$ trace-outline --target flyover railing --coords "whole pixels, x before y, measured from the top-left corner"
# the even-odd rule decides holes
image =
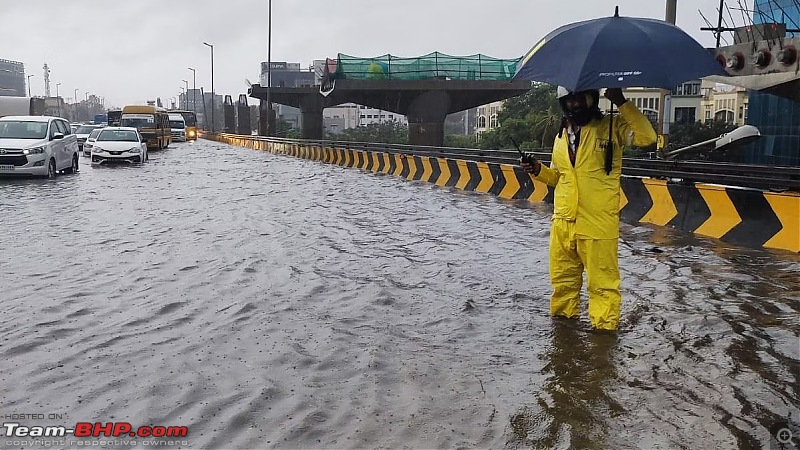
[[[623,161],[623,175],[629,176],[665,179],[675,182],[721,184],[720,185],[747,187],[775,191],[800,191],[800,167],[787,167],[699,161],[650,159],[625,157]],[[444,147],[416,146],[409,145],[326,140],[291,139],[258,136],[248,136],[249,139],[278,143],[311,145],[397,154],[445,158],[479,162],[516,165],[519,161],[519,155],[516,149],[487,150],[483,149]],[[550,149],[541,148],[531,151],[542,163],[549,164],[551,155]]]

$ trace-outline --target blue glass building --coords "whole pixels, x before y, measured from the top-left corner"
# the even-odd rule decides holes
[[[761,139],[749,149],[741,152],[731,152],[731,157],[740,162],[759,164],[791,166],[800,166],[800,102],[750,90],[747,123],[758,127],[762,135]],[[800,29],[800,8],[796,0],[755,0],[753,20],[756,24],[761,23],[784,22],[789,29]]]

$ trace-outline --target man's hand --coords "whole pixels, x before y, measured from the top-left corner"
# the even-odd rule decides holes
[[[618,107],[625,103],[627,101],[623,93],[621,88],[607,88],[605,91],[604,96],[614,104]]]
[[[538,175],[541,169],[541,162],[539,161],[531,155],[526,155],[526,157],[520,158],[520,166],[525,172],[533,174],[534,176]]]

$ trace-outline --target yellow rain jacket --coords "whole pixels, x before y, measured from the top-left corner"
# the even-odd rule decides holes
[[[567,130],[555,140],[550,168],[543,165],[536,179],[555,187],[553,223],[550,240],[550,275],[554,290],[551,300],[551,315],[577,318],[580,314],[580,293],[583,270],[587,273],[589,300],[589,318],[594,328],[612,330],[617,329],[621,299],[619,288],[620,281],[617,257],[617,249],[619,233],[620,185],[623,145],[644,147],[655,143],[657,136],[649,120],[629,101],[619,107],[620,114],[614,117],[613,124],[614,157],[611,174],[605,172],[605,144],[609,138],[609,116],[593,121],[581,128],[574,168],[570,160]]]

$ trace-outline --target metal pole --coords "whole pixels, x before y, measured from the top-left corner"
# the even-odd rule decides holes
[[[721,36],[721,32],[723,16],[724,0],[720,0],[719,12],[718,21],[716,41],[716,48],[719,48],[720,44]]]
[[[676,24],[676,16],[677,0],[666,0],[666,14],[665,21],[674,25]]]
[[[59,94],[59,87],[61,84],[62,83],[57,83],[56,86],[56,98],[58,105],[58,113],[60,117],[62,115],[61,108],[61,100]]]
[[[211,112],[211,132],[213,133],[215,129],[214,117],[215,105],[214,75],[214,48],[212,44],[206,43],[204,41],[204,44],[210,47],[211,51]]]
[[[271,92],[271,9],[272,1],[270,0],[268,2],[268,72],[266,100],[267,104],[267,126],[266,135],[271,137],[273,133],[272,126],[272,115]]]
[[[665,148],[669,138],[671,118],[671,91],[662,89],[660,98],[661,120],[660,132],[663,138],[662,142]],[[666,4],[665,21],[674,25],[676,24],[677,0],[666,0]]]
[[[196,90],[197,92],[196,83],[196,70],[192,67],[187,68],[193,72],[193,106],[192,110],[196,117],[197,114],[196,109]],[[188,97],[187,100],[188,102]]]
[[[185,84],[184,104],[184,109],[187,109],[188,111],[188,81],[186,80],[182,80]]]

